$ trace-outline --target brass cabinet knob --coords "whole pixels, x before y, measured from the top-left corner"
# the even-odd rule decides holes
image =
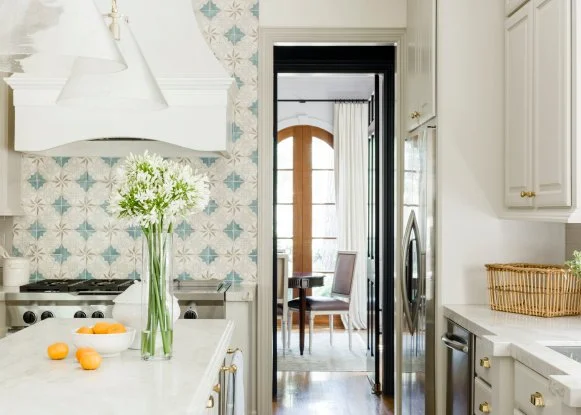
[[[530,400],[531,404],[536,407],[543,407],[545,406],[544,399],[541,393],[540,392],[536,392],[532,394],[531,393]]]
[[[214,400],[213,396],[209,396],[206,406],[206,408],[213,408],[215,403],[214,404]]]
[[[216,393],[220,393],[221,391],[221,385],[219,383],[215,385],[214,384],[213,391]]]
[[[479,411],[483,413],[490,413],[490,404],[486,401],[479,404]]]
[[[527,197],[528,193],[529,192],[523,191],[521,191],[520,196],[522,198],[523,198]]]
[[[414,111],[410,114],[410,118],[413,119],[415,119],[420,117],[420,113],[418,111]]]
[[[529,193],[528,191],[528,197],[532,198],[536,197],[536,193],[534,191],[530,191]]]
[[[489,358],[487,357],[485,357],[480,359],[480,366],[486,369],[488,369],[491,367],[491,363]]]

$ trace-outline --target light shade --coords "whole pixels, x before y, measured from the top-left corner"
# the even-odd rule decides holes
[[[57,104],[70,106],[100,109],[106,108],[111,109],[134,110],[155,110],[167,108],[167,103],[154,76],[151,71],[129,26],[125,19],[119,19],[120,31],[120,38],[117,42],[120,50],[128,65],[127,69],[120,72],[108,74],[88,74],[85,69],[85,65],[81,63],[75,66],[72,73],[57,99]]]
[[[84,70],[94,73],[110,73],[124,70],[127,66],[93,0],[0,0],[0,72],[17,72],[46,75],[68,76],[76,60],[84,62]]]

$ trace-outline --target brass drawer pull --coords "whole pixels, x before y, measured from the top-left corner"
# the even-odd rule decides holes
[[[233,354],[238,351],[243,351],[239,348],[228,348],[227,351],[228,354]]]
[[[486,369],[488,369],[491,367],[491,363],[489,358],[487,357],[485,357],[480,359],[480,366]]]
[[[488,402],[484,402],[479,404],[479,411],[483,413],[490,413],[490,406]]]
[[[418,111],[414,111],[410,114],[410,118],[413,119],[415,119],[420,117],[420,113]]]
[[[209,396],[209,398],[206,405],[206,408],[213,408],[215,403],[214,400],[213,396]]]
[[[536,197],[536,192],[532,191],[521,191],[520,196],[522,198],[532,198]]]
[[[538,407],[543,407],[545,406],[544,399],[541,393],[540,392],[536,392],[530,395],[530,402],[533,406]]]

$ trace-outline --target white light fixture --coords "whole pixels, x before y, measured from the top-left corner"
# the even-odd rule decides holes
[[[92,0],[0,0],[0,72],[18,72],[45,75],[68,76],[75,62],[83,60],[85,70],[95,73],[110,73],[124,70],[127,66],[122,56],[103,21],[101,14]]]
[[[100,108],[130,110],[157,110],[167,108],[167,103],[154,76],[151,71],[130,28],[126,17],[118,13],[116,0],[113,0],[112,12],[105,16],[111,20],[109,27],[112,37],[116,39],[120,50],[129,67],[124,71],[108,74],[95,74],[87,72],[85,63],[80,61],[75,67],[57,99],[57,104],[90,108]]]

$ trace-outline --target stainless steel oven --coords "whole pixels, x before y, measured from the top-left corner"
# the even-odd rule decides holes
[[[462,327],[449,320],[448,319],[447,332],[442,336],[442,340],[448,349],[447,368],[446,415],[463,415],[472,414],[473,402],[473,397],[472,393],[474,378],[474,335]]]

